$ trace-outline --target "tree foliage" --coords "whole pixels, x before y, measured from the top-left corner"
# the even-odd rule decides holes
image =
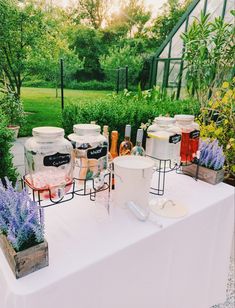
[[[183,15],[192,1],[190,0],[186,0],[182,2],[178,0],[168,0],[163,6],[161,11],[160,13],[154,21],[152,27],[148,30],[150,31],[150,35],[153,39],[149,41],[152,47],[154,43],[155,48],[158,48],[163,42],[177,23],[182,15]]]
[[[186,70],[187,87],[190,92],[195,91],[198,99],[202,107],[206,106],[208,99],[208,95],[210,95],[216,87],[218,87],[222,80],[226,79],[231,71],[235,63],[235,47],[234,40],[235,28],[233,24],[228,24],[220,17],[216,18],[211,22],[209,19],[210,15],[201,13],[200,20],[195,20],[189,29],[188,32],[182,35],[185,46],[184,58],[186,62]]]
[[[20,96],[20,91],[24,76],[27,70],[27,65],[29,58],[29,53],[38,48],[44,33],[44,27],[42,21],[42,13],[40,10],[36,9],[30,4],[23,9],[18,6],[16,1],[12,0],[7,1],[5,0],[1,0],[0,5],[0,55],[1,61],[0,65],[1,75],[1,82],[6,84],[6,78],[9,82],[9,88]]]
[[[95,29],[99,29],[105,21],[106,17],[108,13],[109,7],[111,3],[111,0],[79,0],[78,3],[78,7],[77,7],[79,14],[78,14],[81,19],[86,20],[87,23]]]
[[[120,11],[117,13],[112,15],[109,21],[109,27],[110,27],[124,36],[134,38],[132,37],[142,36],[145,32],[146,28],[146,24],[150,21],[151,16],[151,12],[145,7],[143,0],[128,0],[121,2]]]
[[[146,7],[143,0],[120,0],[120,12],[112,13],[112,0],[77,0],[74,5],[65,9],[50,5],[50,1],[42,0],[35,1],[31,0],[18,1],[14,0],[0,0],[0,55],[1,59],[0,66],[0,81],[3,87],[20,95],[23,82],[33,80],[44,80],[54,84],[58,83],[59,67],[59,59],[63,58],[65,62],[65,82],[85,81],[95,79],[100,81],[104,80],[104,58],[112,62],[111,69],[115,66],[115,61],[110,60],[112,50],[119,56],[116,65],[125,66],[127,62],[122,56],[122,52],[129,50],[128,60],[132,59],[129,65],[137,65],[132,80],[136,80],[136,70],[140,69],[140,58],[145,59],[155,52],[157,48],[187,7],[174,3],[175,1],[169,0],[162,12],[163,17],[152,18],[151,13]],[[105,67],[106,76],[110,75]],[[115,52],[121,49],[121,55]],[[130,74],[134,68],[130,68]]]
[[[32,1],[25,1],[24,5],[20,6],[16,0],[0,0],[0,18],[2,22],[0,24],[0,55],[1,59],[0,66],[0,70],[1,82],[3,86],[8,87],[10,92],[14,92],[20,97],[23,80],[29,76],[35,75],[39,75],[43,77],[47,80],[54,80],[57,74],[59,57],[64,57],[68,64],[67,68],[70,75],[75,74],[76,71],[82,68],[83,64],[68,45],[68,39],[60,31],[61,27],[57,28],[59,23],[53,15],[53,11],[46,11],[43,4],[36,4]]]
[[[116,78],[116,72],[115,72],[117,67],[123,67],[128,66],[129,80],[131,84],[135,84],[140,70],[142,66],[142,57],[137,53],[135,48],[133,48],[128,45],[125,46],[121,48],[115,47],[110,47],[108,55],[105,56],[101,56],[100,60],[102,68],[103,68],[108,79],[109,80],[114,82]]]

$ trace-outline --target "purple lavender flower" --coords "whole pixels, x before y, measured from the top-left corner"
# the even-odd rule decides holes
[[[219,145],[218,140],[216,139],[212,141],[209,140],[211,139],[206,139],[208,140],[202,141],[201,139],[199,147],[200,153],[200,157],[199,164],[206,167],[214,170],[218,170],[222,169],[225,161],[225,157],[223,153],[223,147]]]
[[[0,181],[0,232],[7,236],[8,240],[12,245],[15,250],[18,251],[25,249],[43,241],[44,239],[44,214],[40,217],[38,209],[36,203],[31,200],[26,190],[24,190],[21,192],[16,191],[10,182],[6,179],[7,186],[6,190]]]

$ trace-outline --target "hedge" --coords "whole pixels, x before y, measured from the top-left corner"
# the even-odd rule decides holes
[[[135,143],[136,132],[142,123],[146,123],[153,120],[156,116],[163,115],[173,116],[176,114],[190,114],[199,115],[199,106],[197,102],[192,100],[175,100],[168,97],[161,97],[155,89],[150,91],[145,91],[137,94],[133,94],[129,92],[125,92],[119,95],[111,94],[105,99],[85,103],[78,100],[73,102],[64,109],[63,114],[62,121],[66,134],[72,133],[74,124],[83,123],[89,123],[92,121],[96,121],[96,123],[102,127],[104,125],[109,125],[110,131],[115,130],[119,131],[119,141],[124,138],[125,124],[131,124],[132,128],[132,139]]]

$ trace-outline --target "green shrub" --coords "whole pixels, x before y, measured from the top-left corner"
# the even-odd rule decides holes
[[[83,82],[79,82],[75,80],[71,80],[70,82],[65,82],[65,87],[66,89],[85,90],[115,90],[116,85],[115,82],[112,82],[92,80]],[[32,80],[28,81],[25,81],[23,85],[25,87],[45,88],[55,88],[55,83],[54,83],[50,81],[38,80]],[[116,77],[116,72],[115,75]]]
[[[13,139],[13,135],[11,131],[7,128],[7,120],[5,116],[0,111],[0,164],[0,179],[1,179],[7,176],[11,181],[15,182],[17,177],[17,173],[16,170],[13,165],[12,160],[13,157],[10,151],[12,145]]]
[[[101,66],[105,73],[106,79],[112,82],[115,82],[117,77],[116,69],[119,67],[123,67],[128,66],[128,70],[129,82],[131,84],[136,84],[136,82],[143,64],[143,60],[136,47],[132,47],[132,46],[127,45],[121,48],[116,46],[117,47],[111,47],[109,50],[108,55],[101,55],[100,60]],[[120,79],[122,79],[121,76]]]
[[[125,91],[121,94],[118,95],[114,94],[109,95],[106,99],[98,100],[95,102],[88,102],[84,103],[80,101],[75,101],[64,109],[62,122],[67,135],[73,131],[73,125],[79,123],[90,123],[90,121],[96,121],[100,126],[109,125],[110,130],[118,130],[120,135],[120,140],[123,140],[124,134],[125,124],[132,124],[132,140],[135,140],[137,129],[140,127],[141,123],[145,123],[159,115],[168,115],[173,116],[176,114],[199,114],[199,106],[195,101],[189,100],[174,100],[161,94],[158,90],[154,89],[152,90],[146,91],[135,94]]]
[[[235,177],[235,113],[235,76],[232,81],[228,82],[226,81],[222,83],[221,87],[212,93],[212,96],[208,103],[208,107],[201,109],[201,114],[198,119],[201,127],[201,137],[204,138],[217,139],[220,145],[223,146],[223,150],[225,155],[225,165],[226,177]]]
[[[24,81],[23,86],[26,87],[44,88],[55,88],[55,84],[54,82],[37,79],[32,79],[34,80],[30,80]]]
[[[72,80],[74,81],[68,82],[65,85],[65,87],[69,89],[84,90],[114,90],[116,85],[112,82],[106,82],[108,81],[102,82],[103,81],[92,80],[84,82],[77,82],[76,80]]]
[[[0,109],[6,117],[7,123],[7,125],[20,125],[24,124],[25,120],[25,118],[24,114],[23,107],[21,100],[14,95],[16,94],[8,92],[10,93],[5,94],[0,100]]]

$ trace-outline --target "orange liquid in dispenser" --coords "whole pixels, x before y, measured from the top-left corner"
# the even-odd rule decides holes
[[[180,154],[181,158],[181,162],[186,163],[186,162],[190,162],[192,159],[192,155],[190,155],[190,133],[186,133],[182,132],[181,147]]]
[[[191,138],[191,133],[184,133],[183,131],[182,135],[181,144],[181,149],[180,153],[181,157],[181,162],[186,163],[193,161],[194,158],[198,149],[199,143],[199,138]]]
[[[190,139],[190,143],[192,152],[192,157],[193,155],[192,159],[194,159],[194,157],[195,157],[199,147],[199,138],[194,138],[196,139],[191,138],[193,139]]]

